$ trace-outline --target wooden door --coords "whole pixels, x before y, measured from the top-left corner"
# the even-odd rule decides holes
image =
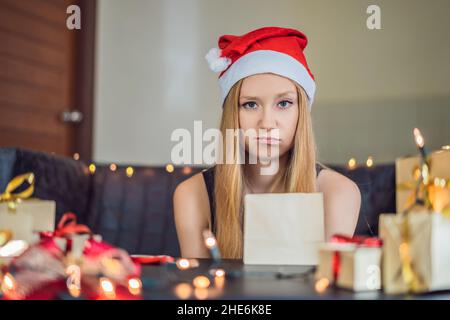
[[[94,1],[44,0],[0,0],[0,147],[19,147],[70,156],[78,152],[82,158],[88,160],[91,156],[92,97],[94,13]],[[66,21],[69,16],[67,9],[72,3],[81,6],[81,15],[82,19],[81,30],[69,30],[66,25]],[[81,122],[63,122],[62,114],[78,110],[84,116]]]

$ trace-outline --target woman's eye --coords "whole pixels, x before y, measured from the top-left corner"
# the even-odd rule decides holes
[[[246,108],[247,109],[255,109],[257,106],[258,105],[254,102],[247,102],[243,104],[242,103],[242,107]]]
[[[285,100],[281,101],[278,105],[282,108],[288,108],[291,104],[292,106],[292,102]]]

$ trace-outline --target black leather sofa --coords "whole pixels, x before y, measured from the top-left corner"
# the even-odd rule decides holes
[[[90,172],[87,164],[67,158],[34,151],[12,148],[0,148],[0,193],[4,190],[8,182],[16,175],[30,171],[35,173],[36,179],[34,197],[55,200],[57,209],[56,220],[58,221],[64,212],[73,212],[77,214],[79,223],[87,224],[95,233],[101,234],[106,241],[121,247],[134,254],[166,254],[179,257],[179,247],[173,217],[172,195],[176,187],[181,181],[202,170],[202,168],[175,167],[173,172],[169,173],[164,167],[145,167],[133,166],[134,171],[131,178],[126,175],[124,166],[118,166],[116,171],[111,171],[108,165],[96,165],[94,175]],[[395,212],[395,165],[389,164],[375,166],[371,168],[361,167],[349,170],[345,167],[329,166],[350,178],[358,184],[362,195],[362,204],[356,234],[363,235],[378,235],[378,214],[386,212]]]

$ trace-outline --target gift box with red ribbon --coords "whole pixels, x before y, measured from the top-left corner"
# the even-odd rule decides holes
[[[381,275],[380,270],[382,241],[378,238],[370,237],[354,237],[352,238],[340,235],[334,235],[330,242],[323,244],[319,249],[319,262],[315,276],[317,280],[325,279],[329,282],[339,287],[356,291],[361,291],[378,290],[381,286]]]
[[[140,278],[141,269],[139,264],[133,262],[127,252],[102,241],[98,235],[94,235],[87,226],[77,224],[75,214],[66,212],[61,219],[55,231],[40,233],[40,241],[36,244],[31,246],[19,256],[14,258],[2,271],[1,286],[5,299],[55,299],[62,298],[105,299],[134,299],[139,298],[142,285]]]

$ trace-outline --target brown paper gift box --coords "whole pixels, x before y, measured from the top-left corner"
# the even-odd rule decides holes
[[[380,265],[381,261],[381,248],[377,247],[368,247],[358,246],[351,244],[338,244],[326,243],[319,248],[319,262],[315,276],[317,280],[324,278],[328,279],[331,284],[334,280],[333,267],[333,256],[337,250],[339,253],[339,273],[336,280],[336,286],[355,291],[367,291],[380,289],[381,285]]]
[[[12,239],[23,240],[32,243],[39,239],[39,235],[35,232],[46,231],[54,231],[55,227],[55,217],[56,205],[55,201],[46,200],[42,200],[34,198],[30,198],[17,203],[16,209],[14,210],[9,209],[7,202],[0,202],[0,228],[10,230],[12,233]]]
[[[436,177],[443,179],[448,183],[446,188],[432,186],[430,189],[430,200],[435,203],[434,210],[437,211],[441,211],[446,205],[450,205],[450,188],[448,182],[450,179],[450,150],[440,150],[430,153],[431,166],[429,175],[432,179]],[[400,158],[396,160],[396,212],[403,212],[406,207],[408,197],[414,192],[415,183],[414,178],[414,170],[420,167],[420,159],[420,156],[410,157]]]
[[[409,254],[411,258],[412,268],[419,278],[421,283],[420,287],[416,292],[424,292],[450,289],[450,218],[440,213],[432,213],[426,211],[422,212],[411,212],[408,217],[409,235]],[[402,277],[402,263],[399,252],[399,247],[402,242],[401,226],[404,216],[396,214],[381,214],[380,219],[379,234],[383,241],[382,272],[382,285],[385,292],[389,294],[395,294],[406,293],[409,289]]]

